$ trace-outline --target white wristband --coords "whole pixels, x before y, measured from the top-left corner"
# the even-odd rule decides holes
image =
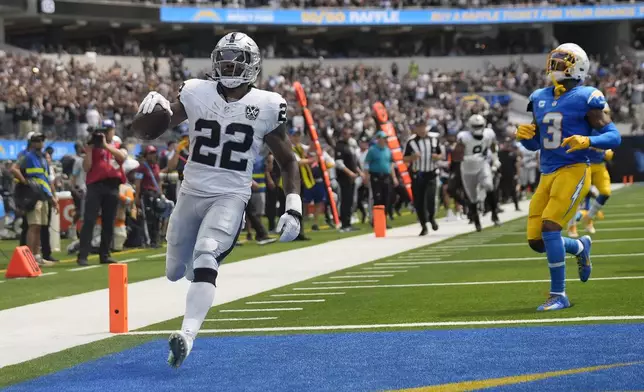
[[[302,203],[300,195],[292,193],[286,196],[285,205],[285,211],[289,211],[290,210],[298,212],[300,214],[302,214]]]

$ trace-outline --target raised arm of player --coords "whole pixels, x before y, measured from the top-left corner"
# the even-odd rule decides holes
[[[276,228],[279,233],[281,231],[280,242],[288,242],[296,239],[300,232],[302,216],[302,202],[299,194],[300,190],[300,177],[299,166],[292,149],[292,145],[287,135],[287,126],[284,121],[275,129],[264,137],[264,141],[270,149],[282,173],[284,192],[286,193],[285,212],[280,219]]]

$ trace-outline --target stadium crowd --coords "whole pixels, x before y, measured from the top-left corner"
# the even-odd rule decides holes
[[[40,130],[50,139],[86,139],[88,126],[97,126],[99,117],[115,120],[119,136],[129,137],[128,128],[142,96],[152,88],[169,97],[174,97],[182,80],[191,76],[183,69],[180,57],[171,57],[172,76],[157,75],[158,59],[144,58],[144,74],[133,73],[116,64],[108,70],[100,71],[90,65],[81,66],[78,62],[63,63],[51,61],[35,56],[0,53],[0,134],[4,138],[24,138],[30,130]],[[321,129],[338,129],[348,121],[357,132],[374,128],[370,115],[370,104],[377,100],[385,102],[390,109],[395,122],[404,126],[407,115],[429,107],[432,115],[448,131],[457,131],[461,126],[456,104],[461,96],[473,93],[501,94],[509,90],[526,95],[546,82],[542,71],[518,61],[503,68],[490,68],[473,73],[456,71],[447,73],[434,70],[422,70],[412,63],[409,69],[400,70],[396,63],[386,70],[362,65],[349,68],[335,68],[326,65],[286,67],[279,74],[263,77],[263,87],[282,93],[290,100],[291,115],[295,115],[297,108],[292,92],[292,82],[298,78],[310,93],[315,115]],[[643,110],[644,69],[626,59],[620,62],[603,65],[593,62],[592,83],[605,92],[616,120],[633,122],[636,131],[644,124]],[[502,105],[493,105],[500,118],[504,118]],[[498,131],[505,126],[495,126]]]

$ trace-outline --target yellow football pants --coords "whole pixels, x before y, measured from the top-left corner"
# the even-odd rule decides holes
[[[580,202],[590,189],[591,183],[591,174],[589,164],[576,164],[569,166],[563,167],[552,173],[542,175],[538,186],[531,200],[527,225],[527,240],[541,239],[542,224],[544,220],[555,222],[565,228],[575,213]]]

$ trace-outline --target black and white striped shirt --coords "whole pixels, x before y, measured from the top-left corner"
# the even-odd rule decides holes
[[[437,169],[436,163],[432,158],[432,154],[441,154],[442,152],[439,142],[439,134],[435,132],[429,132],[426,137],[421,138],[415,136],[408,140],[404,152],[404,156],[409,156],[416,154],[421,157],[410,164],[410,171],[415,173],[418,172],[425,173],[432,172],[436,173]]]

